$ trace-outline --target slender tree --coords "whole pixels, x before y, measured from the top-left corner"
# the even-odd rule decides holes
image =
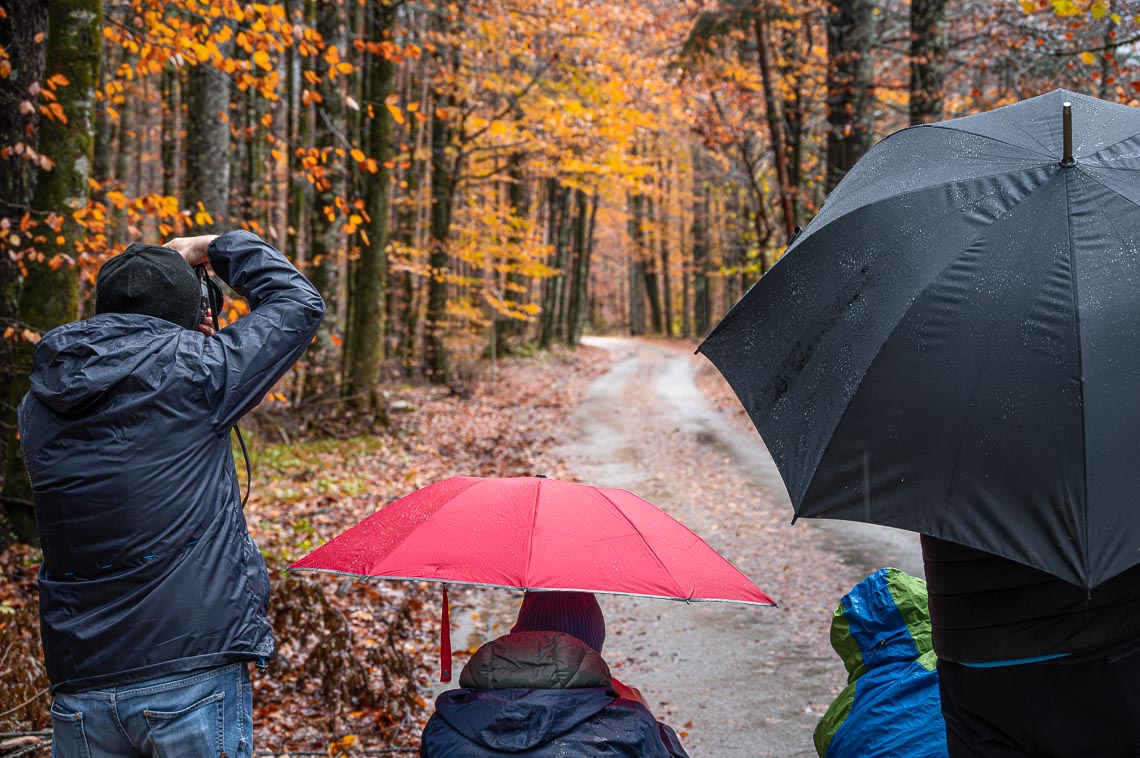
[[[947,0],[910,0],[910,89],[909,112],[911,124],[930,123],[941,119],[943,112],[943,92],[947,51],[943,26]]]
[[[200,204],[212,220],[200,226],[200,232],[223,231],[228,227],[231,170],[230,163],[231,134],[230,129],[231,80],[205,61],[192,66],[187,76],[186,107],[186,171],[184,179],[184,201],[191,209]]]
[[[74,320],[78,314],[79,271],[75,264],[75,241],[81,241],[85,234],[73,215],[87,206],[93,156],[95,90],[98,84],[102,47],[101,23],[103,16],[102,0],[52,0],[48,8],[46,40],[46,72],[49,78],[64,71],[68,84],[54,90],[62,114],[40,120],[39,152],[50,157],[53,167],[38,176],[31,200],[31,212],[44,218],[53,213],[62,221],[61,233],[46,236],[36,247],[42,257],[24,261],[27,271],[19,298],[19,321],[40,333]],[[26,541],[34,540],[34,519],[30,506],[30,488],[15,439],[9,436],[3,497],[17,538]],[[31,342],[19,342],[14,359],[17,375],[10,389],[9,402],[15,406],[29,387],[27,377],[31,362]]]
[[[870,146],[871,132],[868,120],[872,74],[870,51],[873,26],[871,22],[873,7],[871,0],[842,0],[832,4],[827,20],[829,63],[827,77],[827,115],[829,127],[827,139],[827,165],[826,185],[829,193]]]
[[[387,288],[389,225],[393,147],[393,119],[387,104],[395,89],[396,66],[386,49],[391,43],[397,18],[396,6],[378,2],[371,11],[372,25],[366,100],[369,108],[367,151],[375,162],[375,172],[363,174],[368,209],[367,240],[363,242],[353,277],[353,298],[352,319],[349,323],[344,390],[360,406],[376,412],[382,408],[378,393],[384,334]]]

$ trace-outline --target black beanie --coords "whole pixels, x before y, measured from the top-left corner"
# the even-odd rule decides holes
[[[196,329],[202,317],[201,289],[196,273],[180,254],[168,248],[135,243],[131,245],[121,254],[107,261],[99,270],[96,285],[96,314],[113,313],[141,314],[160,318],[191,330]]]

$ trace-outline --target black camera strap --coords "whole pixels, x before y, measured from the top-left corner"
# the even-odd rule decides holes
[[[252,477],[251,461],[245,441],[240,429],[235,425],[232,430],[236,432],[238,441],[243,454],[247,471],[247,484],[245,496],[242,500],[242,508],[244,509],[248,501],[250,496]]]
[[[196,267],[199,278],[204,287],[210,310],[215,332],[220,331],[219,314],[224,302],[224,295],[220,285],[208,274],[204,265]],[[246,443],[239,427],[235,423],[233,430],[236,434],[245,462],[247,473],[247,481],[246,492],[241,504],[244,509],[248,502],[251,493],[252,475],[251,460]]]

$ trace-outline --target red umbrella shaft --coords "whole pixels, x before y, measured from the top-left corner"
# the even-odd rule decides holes
[[[452,660],[450,636],[449,604],[447,588],[445,583],[443,586],[441,626],[440,637],[441,682],[450,682],[452,678],[451,665]]]

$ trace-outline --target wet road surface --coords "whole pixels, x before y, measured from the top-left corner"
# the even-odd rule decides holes
[[[670,512],[698,533],[780,603],[780,608],[599,596],[609,628],[604,655],[617,677],[641,690],[657,716],[677,729],[692,756],[815,756],[811,734],[820,716],[845,683],[845,670],[827,642],[831,615],[840,597],[864,576],[887,564],[922,576],[921,556],[916,535],[869,525],[806,520],[791,526],[792,509],[779,476],[757,433],[713,407],[693,381],[705,359],[670,346],[617,338],[586,338],[585,344],[612,352],[613,367],[593,384],[575,415],[574,426],[559,454],[579,481],[631,490]]]

